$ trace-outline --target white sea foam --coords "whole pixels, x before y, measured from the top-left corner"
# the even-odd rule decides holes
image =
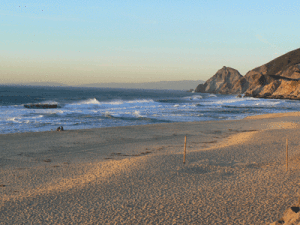
[[[39,119],[45,117],[42,115],[38,115],[36,116],[32,116],[29,118],[34,119]]]
[[[279,104],[282,102],[259,102],[254,105],[258,106],[274,106]]]
[[[88,105],[97,105],[101,106],[118,105],[127,105],[125,104],[137,105],[141,104],[141,105],[149,103],[153,103],[155,102],[151,99],[131,100],[126,101],[122,100],[114,99],[116,100],[108,101],[99,101],[95,98],[91,99],[90,99],[82,101],[76,103],[68,104],[67,107],[77,106],[75,107],[81,106],[85,107]]]
[[[216,101],[208,102],[211,104],[223,105],[226,104],[239,103],[244,101],[243,99],[235,98],[231,99],[225,99]]]
[[[65,111],[63,110],[55,110],[54,112],[57,114],[65,114]]]
[[[190,100],[193,101],[203,99],[203,96],[199,95],[194,95],[192,96],[185,97],[182,99],[186,100]]]
[[[141,112],[137,110],[136,109],[133,113],[134,116],[139,117],[144,117],[140,114]]]
[[[21,119],[23,118],[20,117],[12,117],[5,120],[10,121],[16,123],[22,123]]]
[[[203,96],[199,95],[194,95],[193,94],[192,99],[195,100],[203,99]]]
[[[15,121],[16,117],[14,117],[6,119],[8,121]]]
[[[105,112],[105,117],[112,117],[111,113],[108,111]]]
[[[95,98],[91,98],[93,99],[89,99],[75,103],[69,105],[84,105],[95,104],[93,105],[97,104],[95,105],[100,104],[102,104]]]
[[[124,101],[120,100],[116,100],[114,101],[107,102],[103,102],[100,104],[107,105],[120,105],[124,104]]]

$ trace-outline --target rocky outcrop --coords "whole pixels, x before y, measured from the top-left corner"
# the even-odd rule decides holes
[[[296,99],[300,99],[300,48],[287,53],[267,63],[248,72],[245,76],[241,76],[237,70],[228,67],[224,67],[202,85],[198,85],[195,91],[198,92],[212,93],[227,94],[244,94],[247,96],[262,98]],[[226,72],[226,70],[230,70],[230,72]]]
[[[233,88],[236,84],[243,76],[236,70],[232,68],[223,66],[223,68],[218,71],[217,72],[217,73],[203,84],[198,85],[195,90],[195,92],[218,93],[221,94],[232,94],[233,92]]]
[[[56,104],[45,104],[40,103],[36,104],[25,104],[24,107],[27,108],[42,109],[54,108],[58,108],[58,105]]]
[[[275,98],[279,98],[300,99],[300,95],[298,93],[298,81],[300,78],[300,48],[295,50],[287,53],[273,60],[266,64],[256,68],[248,72],[244,77],[249,83],[249,86],[245,92],[245,96]]]

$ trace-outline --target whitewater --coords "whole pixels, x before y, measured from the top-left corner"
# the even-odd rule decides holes
[[[65,130],[84,129],[108,127],[141,125],[159,123],[186,122],[216,120],[237,120],[249,116],[261,114],[299,111],[299,101],[291,100],[244,98],[238,98],[234,95],[220,95],[171,90],[152,90],[96,88],[54,87],[10,86],[0,86],[0,134],[27,132],[36,132],[56,130],[57,127],[63,126]],[[57,108],[46,109],[24,108],[25,104],[56,104]]]

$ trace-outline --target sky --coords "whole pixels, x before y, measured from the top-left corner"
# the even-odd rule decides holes
[[[85,0],[0,0],[0,83],[53,82],[58,82],[70,85],[75,85],[93,83],[124,82],[128,83],[187,80],[206,80],[212,76],[224,66],[235,68],[243,75],[253,68],[260,66],[281,55],[300,47],[299,13],[300,9],[300,1],[254,0],[250,1],[202,0],[195,1],[165,0],[131,1],[121,0],[117,1]]]

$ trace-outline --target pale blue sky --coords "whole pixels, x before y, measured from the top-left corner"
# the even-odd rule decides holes
[[[174,80],[205,80],[215,74],[217,70],[224,66],[232,67],[240,71],[243,75],[248,71],[269,61],[289,51],[299,48],[300,32],[299,28],[300,16],[300,3],[296,1],[232,1],[108,1],[62,0],[58,1],[30,0],[0,0],[0,83],[43,82],[47,81],[60,82],[72,85],[86,83],[111,82],[144,82]]]

